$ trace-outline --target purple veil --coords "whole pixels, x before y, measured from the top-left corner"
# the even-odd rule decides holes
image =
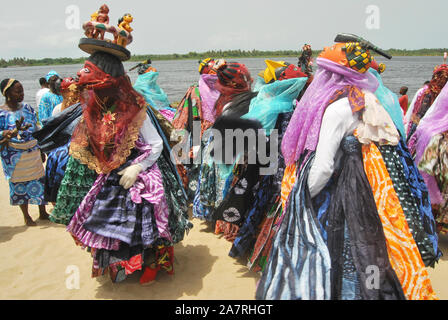
[[[417,142],[416,145],[416,155],[415,162],[418,164],[423,156],[426,148],[433,137],[448,130],[448,84],[446,84],[440,93],[437,99],[432,107],[433,111],[429,114],[421,119],[416,131]],[[424,172],[421,172],[424,179],[428,187],[431,200],[431,203],[440,203],[442,200],[439,189],[434,177]]]
[[[317,146],[322,118],[325,110],[331,98],[336,91],[348,85],[353,85],[360,89],[367,89],[373,93],[377,90],[379,83],[375,76],[369,72],[362,74],[347,67],[343,66],[324,58],[317,58],[316,62],[318,66],[314,79],[302,98],[297,104],[293,115],[285,133],[282,143],[282,153],[285,159],[287,165],[291,164],[297,161],[305,150],[314,151]]]
[[[215,108],[215,104],[221,93],[215,88],[215,84],[218,78],[217,75],[208,74],[204,74],[200,76],[199,85],[199,91],[201,96],[202,104],[202,115],[204,119],[212,123],[214,123],[216,119]]]

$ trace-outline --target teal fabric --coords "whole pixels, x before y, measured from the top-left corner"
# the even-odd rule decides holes
[[[148,103],[154,108],[158,110],[167,109],[173,109],[170,107],[170,103],[166,94],[157,84],[157,80],[159,76],[159,72],[149,72],[138,76],[139,77],[134,85],[134,89],[138,92],[143,95],[147,103]]]
[[[379,83],[378,89],[376,90],[375,94],[385,109],[391,117],[395,125],[399,131],[402,137],[406,137],[404,126],[402,113],[401,109],[397,95],[390,90],[386,87],[385,87],[381,77],[379,73],[374,69],[370,68],[369,71],[371,73],[376,77]]]
[[[275,127],[277,120],[279,114],[294,111],[294,103],[299,94],[304,87],[308,79],[309,78],[303,77],[301,78],[296,78],[278,81],[259,87],[259,93],[251,102],[249,108],[249,112],[242,117],[246,119],[255,119],[261,122],[262,126],[266,131],[266,135],[270,135],[270,131]]]

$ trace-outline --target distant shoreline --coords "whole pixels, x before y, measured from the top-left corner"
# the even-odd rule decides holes
[[[210,51],[202,53],[191,52],[186,54],[157,54],[137,55],[131,56],[130,62],[138,62],[143,61],[149,58],[153,61],[170,60],[188,60],[195,59],[200,60],[209,57],[229,59],[248,58],[286,57],[298,58],[301,52],[292,50],[266,51],[254,50],[249,51],[237,50],[220,50],[216,51]],[[60,65],[83,64],[86,59],[87,58],[84,57],[80,58],[49,58],[39,59],[17,58],[9,59],[11,60],[0,59],[0,68],[17,67],[43,66],[54,65]],[[416,50],[396,49],[391,49],[386,51],[393,56],[439,56],[443,57],[444,53],[448,51],[448,49],[420,49]],[[322,50],[314,50],[314,56],[316,56]]]

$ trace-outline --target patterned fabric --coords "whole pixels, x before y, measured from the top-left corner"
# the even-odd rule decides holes
[[[15,183],[9,182],[10,196],[10,205],[15,206],[26,204],[39,205],[45,205],[46,203],[44,199],[44,184],[45,178],[43,177],[39,179],[27,182]]]
[[[347,86],[355,86],[360,90],[365,89],[368,91],[375,92],[379,84],[374,75],[368,72],[363,74],[324,58],[317,58],[318,69],[312,82],[305,92],[303,96],[297,104],[292,117],[285,134],[285,139],[283,139],[281,149],[287,165],[292,164],[300,160],[307,151],[315,151],[318,143],[319,136],[322,119],[329,102],[336,91],[342,89]]]
[[[248,212],[252,207],[254,199],[254,187],[255,189],[259,179],[259,173],[257,165],[245,164],[243,165],[237,165],[234,170],[233,181],[232,185],[224,200],[222,202],[219,207],[217,207],[213,215],[214,220],[222,220],[236,225],[240,227],[246,218]]]
[[[50,202],[56,203],[59,189],[64,176],[69,157],[69,144],[58,148],[49,153],[47,158],[45,174],[45,201]]]
[[[356,269],[351,251],[351,245],[349,233],[347,226],[345,224],[344,235],[344,245],[342,254],[343,260],[342,272],[342,276],[341,293],[338,299],[343,300],[362,300],[361,294],[360,281],[359,276],[356,271]]]
[[[352,110],[352,114],[362,110],[365,106],[365,98],[364,93],[355,86],[351,85],[346,85],[340,89],[336,90],[333,94],[329,101],[328,105],[330,105],[336,101],[344,98],[348,98]]]
[[[83,228],[98,235],[108,238],[117,239],[131,246],[141,245],[148,247],[153,244],[158,237],[158,233],[154,233],[152,225],[156,223],[153,210],[153,206],[146,202],[135,203],[132,199],[131,193],[122,187],[119,182],[121,177],[118,173],[130,165],[137,155],[135,150],[133,153],[125,164],[110,173],[104,181],[99,193],[97,195],[89,217],[83,224]]]
[[[254,245],[259,226],[265,215],[265,211],[268,206],[268,202],[270,198],[272,189],[272,176],[262,176],[260,180],[260,188],[257,190],[254,201],[250,203],[250,209],[245,218],[239,230],[229,254],[232,257],[244,256]]]
[[[64,176],[61,182],[54,209],[50,216],[50,220],[55,223],[62,224],[67,226],[70,222],[76,211],[96,180],[97,176],[96,172],[94,172],[74,158],[70,156],[68,160]]]
[[[425,266],[433,265],[437,259],[437,252],[434,251],[433,245],[425,230],[430,229],[431,226],[424,226],[419,210],[418,204],[416,200],[413,196],[408,182],[405,176],[403,166],[399,155],[394,146],[381,146],[379,148],[388,172],[393,183],[394,189],[398,197],[410,230],[416,243]]]
[[[24,145],[31,143],[34,139],[31,134],[37,130],[37,118],[34,109],[27,104],[22,104],[22,107],[16,111],[9,111],[0,109],[0,139],[3,139],[3,130],[14,130],[16,127],[16,121],[23,117],[24,119],[24,124],[31,124],[31,126],[28,130],[20,132],[20,135],[11,139],[10,144]],[[20,159],[23,153],[38,150],[38,146],[34,143],[32,147],[28,150],[24,150],[11,147],[6,148],[1,152],[2,164],[5,177],[9,180],[12,176],[16,166]]]
[[[170,167],[170,159],[165,157],[162,153],[162,156],[158,159],[157,164],[162,174],[163,187],[165,192],[164,200],[160,201],[161,208],[156,207],[156,215],[159,210],[168,210],[169,214],[168,219],[168,226],[172,244],[180,243],[184,239],[185,235],[193,226],[189,219],[187,201],[183,193],[182,187],[176,177],[174,172]]]
[[[53,110],[55,107],[63,102],[63,97],[60,95],[55,94],[51,92],[48,92],[43,95],[39,105],[38,108],[39,122],[41,123],[45,120],[52,117]]]
[[[252,268],[252,265],[257,264],[256,260],[260,261],[260,266],[264,266],[268,258],[266,253],[261,253],[268,251],[274,235],[272,228],[274,219],[279,218],[278,213],[281,217],[282,211],[277,209],[281,209],[281,198],[282,180],[285,174],[285,164],[283,156],[279,151],[277,172],[271,177],[262,177],[260,190],[256,194],[256,201],[252,207],[245,225],[242,227],[231,251],[232,256],[237,249],[240,255],[244,253],[250,248],[254,248],[253,252],[249,260],[248,268]],[[292,116],[293,112],[279,114],[275,128],[278,129],[279,141],[282,140],[290,119]],[[255,235],[257,239],[251,240],[253,232],[257,232]],[[245,243],[250,241],[250,246],[245,247]],[[269,248],[263,249],[266,244]],[[260,233],[260,229],[265,231]],[[270,236],[271,239],[265,238]]]
[[[416,164],[413,160],[403,138],[401,139],[399,144],[397,145],[396,150],[400,156],[400,159],[404,170],[403,172],[408,183],[413,199],[418,205],[421,221],[427,237],[432,241],[433,251],[437,254],[436,261],[443,255],[438,245],[438,238],[434,216],[432,211],[429,190],[422,175],[419,171]],[[434,263],[429,265],[433,267]]]
[[[438,299],[433,290],[427,269],[425,267],[415,242],[410,231],[397,195],[393,187],[392,181],[388,173],[381,154],[376,146],[373,143],[369,145],[364,145],[362,149],[364,164],[364,168],[373,192],[380,218],[382,222],[390,261],[402,285],[403,290],[407,299],[412,300],[427,300]]]
[[[145,252],[141,246],[130,246],[122,242],[119,249],[114,251],[99,249],[101,250],[92,250],[92,256],[94,260],[92,271],[92,277],[97,277],[108,273],[113,283],[118,283],[124,281],[128,276],[136,271],[144,269],[143,268]]]
[[[26,104],[22,104],[21,108],[14,112],[0,109],[0,139],[3,138],[3,130],[14,130],[16,127],[16,121],[23,117],[25,125],[30,123],[31,127],[25,131],[21,131],[18,136],[11,139],[8,147],[1,151],[1,159],[4,174],[9,183],[10,191],[10,201],[11,205],[33,204],[40,205],[45,204],[44,199],[44,169],[40,159],[30,167],[26,163],[22,163],[25,167],[26,172],[25,176],[21,175],[21,179],[16,182],[11,182],[11,179],[15,176],[15,172],[18,167],[21,160],[32,153],[40,153],[39,149],[32,135],[37,128],[37,118],[33,108]],[[33,147],[23,149],[24,144]]]
[[[268,262],[257,287],[256,300],[327,300],[331,298],[330,283],[331,260],[328,250],[317,226],[307,185],[308,174],[313,157],[310,157],[300,175],[292,192],[283,221],[275,237]]]
[[[418,166],[420,170],[434,177],[435,177],[438,187],[442,196],[442,202],[437,204],[432,204],[433,213],[437,223],[437,232],[448,233],[448,152],[447,154],[448,146],[448,132],[445,132],[434,136],[428,145]]]
[[[73,217],[67,227],[67,231],[71,234],[74,239],[75,243],[83,248],[89,248],[111,250],[119,250],[120,242],[118,239],[107,238],[89,231],[84,228],[84,224],[90,216],[97,196],[101,190],[108,175],[99,175],[90,190],[82,201]]]
[[[89,89],[81,97],[83,116],[72,135],[70,149],[70,154],[84,164],[99,174],[108,173],[124,164],[139,137],[140,130],[146,118],[147,104],[144,98],[134,90],[128,78],[124,75],[116,78],[111,77],[93,64],[86,62],[93,74],[100,74],[98,80],[102,80],[95,84],[89,85]]]
[[[340,168],[334,178],[334,184],[331,190],[331,199],[329,209],[319,221],[325,226],[328,238],[327,244],[331,260],[331,291],[332,299],[341,299],[345,294],[349,295],[356,291],[356,279],[359,275],[360,296],[365,300],[406,300],[399,280],[388,259],[388,252],[381,222],[369,182],[364,171],[361,154],[361,143],[351,134],[340,142],[343,155]],[[378,269],[377,288],[369,286],[369,269],[375,265]],[[345,230],[346,226],[350,243],[350,251],[351,257],[344,253],[347,238]],[[353,269],[350,261],[352,261],[357,274],[353,275]],[[344,288],[345,284],[349,288]]]
[[[289,195],[295,184],[297,176],[297,165],[298,164],[294,163],[289,165],[285,168],[285,171],[284,176],[282,182],[281,193],[282,207],[285,208]]]

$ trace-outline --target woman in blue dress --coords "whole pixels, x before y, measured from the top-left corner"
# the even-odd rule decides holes
[[[14,206],[19,206],[23,214],[26,226],[37,226],[29,214],[28,207],[29,204],[39,205],[40,220],[48,220],[48,215],[46,211],[44,199],[44,186],[43,181],[45,173],[42,161],[42,156],[36,140],[32,137],[32,133],[37,129],[37,118],[34,109],[27,104],[23,103],[24,95],[23,87],[19,81],[12,79],[5,79],[0,84],[0,88],[2,95],[6,98],[6,103],[0,107],[0,128],[1,160],[5,176],[9,183],[10,191],[10,203]],[[22,123],[19,121],[23,119]]]

